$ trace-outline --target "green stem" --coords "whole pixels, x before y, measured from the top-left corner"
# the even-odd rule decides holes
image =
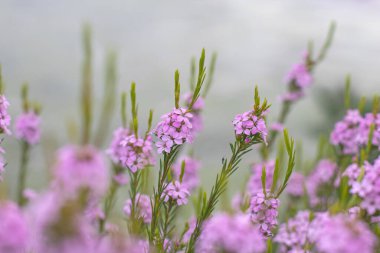
[[[100,219],[99,222],[99,232],[102,233],[104,232],[105,224],[115,204],[117,190],[119,189],[119,185],[116,181],[112,179],[111,185],[108,192],[107,196],[104,203],[104,219]]]
[[[239,163],[241,159],[244,154],[250,151],[248,148],[253,144],[245,144],[243,140],[239,141],[235,141],[235,145],[231,146],[232,156],[227,164],[227,160],[223,160],[223,166],[221,172],[217,176],[215,183],[211,191],[210,196],[205,206],[202,207],[201,215],[197,219],[196,226],[192,234],[185,252],[188,253],[193,253],[194,251],[195,244],[201,232],[202,226],[205,220],[209,218],[216,206],[218,199],[225,190],[227,186],[229,177],[235,172]]]
[[[167,153],[169,154],[164,153],[164,159],[160,163],[160,168],[158,180],[157,189],[154,193],[154,198],[152,201],[152,218],[149,236],[150,243],[154,243],[157,233],[157,226],[159,221],[161,208],[163,201],[162,196],[164,191],[166,187],[166,183],[170,168],[177,155],[179,151],[179,146],[174,146],[171,153]]]
[[[137,204],[136,199],[137,194],[140,190],[141,178],[141,172],[142,171],[138,170],[134,173],[133,173],[129,171],[130,179],[131,179],[130,186],[130,192],[129,192],[131,200],[131,204],[130,227],[129,226],[130,233],[135,234],[139,234],[141,226],[140,227],[139,217],[137,217],[137,211],[136,213],[137,208]]]
[[[30,147],[28,143],[24,141],[22,141],[21,160],[18,182],[18,203],[21,207],[22,206],[26,204],[26,200],[23,195],[24,190],[25,188],[27,173],[27,166],[29,159],[29,153]]]
[[[81,105],[83,125],[82,128],[82,139],[81,141],[84,145],[89,143],[90,139],[92,119],[92,88],[93,90],[92,83],[92,55],[91,32],[91,28],[88,24],[83,27],[83,39],[84,59],[82,67],[82,76],[81,99]]]
[[[271,152],[277,136],[278,135],[278,131],[270,130],[268,141],[268,143],[267,145],[263,145],[261,149],[262,156],[263,156],[265,160],[267,159]],[[284,101],[282,105],[282,108],[277,122],[281,124],[284,124],[287,117],[290,111],[292,103],[294,102],[288,101]]]
[[[162,246],[162,252],[164,252],[166,251],[165,246],[165,240],[168,236],[170,232],[170,224],[172,223],[175,213],[175,209],[172,208],[175,207],[175,203],[172,201],[170,201],[166,207],[165,205],[165,212],[163,225],[161,233],[161,239],[160,246]],[[161,247],[160,248],[161,250]]]
[[[97,130],[94,138],[95,138],[94,142],[97,147],[101,147],[103,144],[106,136],[107,135],[103,134],[108,132],[113,115],[115,106],[116,88],[117,84],[116,63],[116,53],[112,51],[108,53],[105,74],[105,80],[103,102],[102,109],[98,123]]]

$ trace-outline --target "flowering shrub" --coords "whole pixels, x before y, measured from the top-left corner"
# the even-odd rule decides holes
[[[231,119],[231,134],[230,154],[222,160],[221,166],[208,192],[202,188],[199,174],[203,167],[197,156],[197,150],[186,153],[186,148],[195,140],[202,129],[203,113],[212,81],[216,59],[214,54],[207,69],[204,49],[197,64],[193,60],[189,92],[182,96],[179,71],[174,74],[174,106],[155,123],[153,110],[149,111],[146,129],[141,129],[135,83],[131,84],[130,92],[121,94],[120,123],[106,149],[104,135],[109,128],[110,117],[114,111],[116,77],[114,56],[109,57],[106,89],[98,127],[93,131],[94,110],[92,100],[91,35],[88,26],[84,32],[85,57],[83,72],[81,114],[82,126],[79,140],[64,146],[58,150],[48,187],[38,192],[27,187],[30,150],[43,141],[42,115],[41,105],[30,101],[27,86],[22,87],[22,112],[12,125],[8,109],[9,104],[0,74],[0,133],[7,136],[0,149],[1,156],[5,153],[7,139],[15,136],[20,142],[21,155],[16,200],[5,194],[0,195],[0,214],[0,253],[98,252],[103,253],[122,252],[143,253],[154,252],[177,253],[305,253],[378,253],[380,248],[380,99],[376,96],[372,102],[372,111],[364,111],[363,101],[357,106],[350,103],[349,82],[345,94],[347,113],[320,142],[316,157],[309,161],[303,161],[296,150],[296,145],[286,129],[286,119],[291,109],[313,83],[313,71],[323,60],[331,43],[334,29],[333,24],[325,43],[316,57],[310,49],[304,55],[302,61],[294,66],[285,78],[287,91],[281,97],[281,110],[278,118],[269,125],[270,112],[267,100],[261,99],[257,86],[254,93],[253,105]],[[240,162],[254,148],[260,156],[247,171],[245,182],[229,204],[226,193],[230,179],[239,170]],[[10,162],[0,156],[0,180],[5,176]],[[126,199],[121,198],[120,191],[128,193]]]

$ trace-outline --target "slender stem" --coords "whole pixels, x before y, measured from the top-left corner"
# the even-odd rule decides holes
[[[160,246],[162,246],[163,253],[164,252],[168,249],[165,249],[165,240],[169,234],[170,232],[170,225],[173,220],[175,213],[175,206],[175,202],[171,201],[166,205],[165,204],[165,209],[164,220],[162,229],[161,234],[161,239]]]
[[[89,25],[85,25],[83,29],[83,42],[84,58],[82,68],[82,76],[81,97],[82,123],[82,141],[81,139],[82,144],[88,144],[90,140],[91,129],[93,112],[92,109],[92,88],[93,90],[92,83],[92,59],[91,28]]]
[[[177,155],[179,150],[179,146],[175,146],[172,150],[173,151],[167,154],[165,152],[163,162],[160,163],[160,170],[158,180],[157,190],[155,190],[154,197],[151,204],[152,206],[152,218],[149,236],[150,243],[154,243],[156,235],[158,222],[160,217],[160,213],[163,201],[162,198],[163,193],[167,185],[166,183],[168,175],[171,165],[175,159]]]
[[[94,142],[97,147],[99,147],[103,145],[106,135],[103,133],[107,133],[114,113],[116,92],[117,81],[116,66],[116,52],[110,51],[107,56],[107,59],[105,73],[105,80],[102,110],[99,119],[96,133],[94,137]]]
[[[290,111],[291,105],[294,104],[290,101],[286,101],[282,104],[282,108],[278,119],[278,123],[282,124],[286,122],[285,121]],[[278,135],[278,131],[273,131],[273,129],[270,133],[270,137],[268,141],[267,149],[270,149],[275,142],[276,136]]]
[[[26,204],[26,200],[23,195],[24,190],[25,188],[27,173],[27,166],[29,159],[29,154],[30,146],[27,142],[23,141],[22,140],[21,161],[18,182],[18,203],[21,207],[22,206]]]
[[[130,221],[131,221],[129,229],[131,234],[138,234],[140,231],[141,226],[140,225],[139,218],[137,215],[137,205],[139,200],[136,200],[137,195],[140,190],[141,182],[141,172],[142,171],[138,170],[134,173],[133,174],[130,170],[129,172],[130,178],[131,179],[130,186],[130,192],[129,192],[131,200],[131,210]]]
[[[236,141],[232,148],[232,154],[230,159],[228,163],[224,159],[222,169],[220,173],[217,177],[214,185],[211,191],[210,196],[205,206],[202,207],[201,213],[197,220],[196,226],[192,234],[186,249],[186,253],[194,252],[195,244],[201,232],[202,226],[205,220],[210,217],[218,201],[218,199],[225,190],[227,186],[229,178],[236,169],[239,162],[243,155],[249,151],[248,149],[252,144],[244,144],[243,141]]]
[[[119,189],[119,185],[116,181],[112,179],[111,185],[108,192],[107,196],[104,203],[104,219],[99,219],[99,232],[102,233],[104,232],[105,224],[115,204],[117,190]]]

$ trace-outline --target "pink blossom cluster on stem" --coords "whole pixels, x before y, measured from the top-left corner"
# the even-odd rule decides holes
[[[11,133],[10,129],[9,129],[11,121],[11,118],[8,112],[9,103],[7,99],[4,95],[0,95],[0,132],[3,133],[10,135]]]
[[[157,148],[159,153],[170,153],[172,149],[175,145],[181,145],[185,143],[191,143],[194,138],[194,133],[192,130],[193,127],[191,121],[194,115],[185,108],[174,108],[171,112],[166,114],[161,117],[161,120],[153,131],[154,135],[156,135],[158,139],[156,143]]]
[[[179,181],[175,181],[167,184],[164,190],[163,195],[164,202],[173,201],[179,206],[188,204],[188,198],[190,195],[190,193],[186,187],[182,185]]]
[[[15,134],[17,138],[26,142],[31,145],[35,144],[39,142],[41,137],[41,131],[40,127],[41,121],[40,117],[35,112],[31,111],[22,113],[16,120],[15,123]]]
[[[27,221],[24,215],[17,205],[11,202],[0,202],[0,248],[0,252],[9,253],[20,253],[26,251],[28,242],[30,237]]]
[[[234,215],[230,215],[223,213],[218,213],[208,220],[205,225],[196,248],[196,252],[209,253],[227,252],[232,253],[261,253],[265,252],[265,239],[261,234],[258,227],[251,222],[249,215],[239,213]]]
[[[125,168],[127,168],[133,173],[146,167],[154,164],[153,148],[152,137],[148,135],[146,138],[137,137],[134,133],[131,133],[128,129],[120,128],[114,132],[113,139],[109,148],[107,152],[110,156],[113,162]]]
[[[151,222],[152,218],[151,200],[149,196],[144,194],[137,193],[135,199],[135,208],[134,212],[136,217],[143,220],[144,223],[148,224]],[[128,199],[125,204],[123,210],[127,217],[131,217],[132,209],[132,200]]]
[[[4,133],[9,135],[12,133],[10,132],[9,127],[11,122],[11,118],[8,112],[8,108],[10,104],[4,95],[0,95],[0,133]],[[3,174],[5,170],[6,162],[3,156],[5,152],[5,151],[0,145],[0,183],[3,179]],[[2,143],[3,139],[0,139],[0,144]]]
[[[103,155],[94,147],[89,145],[85,146],[76,146],[70,145],[62,148],[58,151],[57,161],[54,170],[54,186],[64,194],[69,196],[74,195],[83,189],[88,189],[95,196],[102,196],[105,192],[107,188],[108,182],[107,167]]]
[[[348,167],[344,173],[344,176],[347,176],[349,180],[348,182],[350,186],[350,194],[357,194],[362,200],[360,204],[360,207],[367,211],[370,216],[373,216],[376,212],[380,211],[380,160],[378,157],[373,163],[365,162],[362,167],[361,167],[356,164],[352,164]]]
[[[287,92],[281,96],[283,101],[296,101],[303,97],[305,92],[305,89],[311,86],[313,79],[311,73],[310,67],[308,65],[308,53],[305,53],[303,57],[303,62],[293,65],[291,69],[287,75],[286,74],[285,80],[289,87]]]
[[[278,232],[274,240],[280,244],[280,252],[284,253],[293,252],[312,252],[335,253],[339,252],[350,253],[363,252],[368,253],[372,253],[376,244],[376,238],[365,223],[348,215],[340,214],[334,216],[327,213],[316,213],[312,215],[309,211],[299,211],[295,217],[288,220],[287,223],[281,224]]]
[[[262,116],[262,113],[261,115],[257,115],[257,113],[253,110],[251,110],[235,116],[233,122],[235,133],[235,135],[241,137],[246,143],[250,143],[254,137],[260,137],[262,141],[266,142],[266,137],[268,134],[265,121]]]
[[[269,193],[266,195],[261,191],[252,196],[251,200],[250,211],[251,215],[251,219],[253,223],[258,225],[262,234],[269,237],[273,235],[272,230],[277,226],[278,222],[278,210],[280,202],[279,199],[274,197]]]
[[[272,184],[274,171],[275,167],[275,162],[274,160],[271,160],[255,164],[252,166],[251,173],[247,186],[247,190],[252,196],[260,192],[262,192],[262,183],[261,179],[262,173],[263,168],[265,168],[266,174],[266,189],[270,189]]]
[[[182,180],[182,186],[186,188],[190,191],[192,191],[198,187],[199,183],[199,177],[198,172],[201,166],[200,161],[188,156],[185,156],[177,161],[177,162],[173,164],[173,175],[176,180],[180,180],[181,173],[182,167],[182,163],[184,166],[184,172]]]
[[[372,138],[371,143],[376,146],[380,147],[380,114],[367,113],[363,117],[358,110],[348,110],[344,118],[340,121],[336,123],[334,128],[330,136],[330,142],[334,145],[342,147],[342,152],[345,154],[353,155],[358,153],[361,148],[367,145],[370,132],[370,126],[374,125],[373,137]]]
[[[319,191],[327,185],[333,185],[335,176],[337,175],[338,169],[336,163],[326,159],[322,159],[324,160],[319,161],[315,168],[307,178],[305,182],[308,195],[311,206],[315,207],[323,201],[322,198],[325,198],[329,196],[320,196]]]

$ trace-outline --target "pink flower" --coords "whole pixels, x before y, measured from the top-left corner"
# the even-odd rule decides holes
[[[368,163],[370,162],[365,162],[361,168],[355,164],[350,165],[343,174],[349,177],[349,182],[348,182],[351,187],[350,192],[352,194],[357,194],[362,200],[360,207],[367,211],[367,213],[371,216],[375,215],[376,211],[380,211],[380,158],[377,158],[373,164]],[[359,175],[363,175],[362,176],[359,181]]]
[[[304,193],[304,187],[305,179],[303,175],[301,173],[297,172],[293,172],[286,188],[286,192],[290,195],[295,197],[299,197],[303,195]]]
[[[51,191],[41,195],[32,201],[28,208],[28,213],[29,227],[32,231],[31,236],[29,252],[60,253],[69,253],[94,252],[96,240],[93,236],[95,232],[89,220],[83,211],[85,211],[79,202],[73,195],[70,199],[62,198],[62,194],[55,191]]]
[[[280,100],[286,102],[292,102],[300,100],[301,98],[305,96],[305,95],[304,91],[300,90],[301,91],[291,91],[287,92],[284,94],[280,96]]]
[[[336,123],[333,131],[330,136],[330,141],[333,145],[337,145],[341,146],[344,154],[356,154],[359,150],[362,145],[367,143],[368,135],[370,130],[364,130],[366,124],[363,118],[358,110],[348,110],[343,120]]]
[[[54,170],[55,186],[62,191],[70,196],[71,195],[76,193],[80,190],[86,188],[90,190],[96,196],[101,196],[106,192],[108,181],[107,168],[102,154],[97,149],[92,146],[86,146],[82,147],[76,146],[65,146],[58,151],[57,163]]]
[[[359,206],[353,206],[355,207],[351,207],[348,211],[349,217],[353,219],[358,219],[360,216],[360,212],[361,210]]]
[[[28,240],[29,233],[25,218],[22,213],[19,209],[17,205],[11,202],[0,202],[0,252],[9,253],[19,253],[26,252],[26,248]]]
[[[195,102],[192,107],[192,111],[198,113],[202,110],[204,109],[204,105],[205,103],[203,98],[201,97],[199,97]],[[183,95],[183,99],[185,103],[185,107],[189,107],[193,97],[193,94],[189,92]]]
[[[173,172],[175,179],[179,181],[181,173],[182,165],[184,162],[184,173],[182,181],[182,185],[190,191],[194,190],[199,184],[199,179],[198,172],[201,165],[199,161],[191,157],[185,157],[176,162],[173,166]]]
[[[119,173],[113,176],[113,180],[121,186],[122,186],[127,184],[129,180],[127,176],[123,173]]]
[[[235,134],[238,136],[242,136],[246,142],[250,142],[253,138],[258,137],[263,141],[264,141],[265,143],[267,134],[268,134],[265,122],[261,115],[259,116],[253,111],[248,111],[241,114],[236,115],[233,121],[234,128],[235,130]]]
[[[287,223],[280,225],[278,232],[273,240],[280,244],[280,252],[304,252],[306,246],[311,243],[311,239],[309,238],[310,222],[310,211],[301,211],[293,218],[288,220]]]
[[[273,131],[282,132],[284,129],[284,125],[278,122],[274,122],[273,124],[272,122],[271,128]]]
[[[263,162],[262,163],[254,164],[252,167],[252,172],[250,178],[248,182],[247,187],[248,192],[252,195],[259,193],[257,192],[262,192],[262,182],[261,180],[262,170],[265,166],[266,176],[266,189],[270,189],[272,184],[274,171],[275,167],[275,163],[274,159],[269,161]]]
[[[134,173],[138,170],[142,170],[146,167],[154,164],[154,158],[152,152],[152,140],[150,135],[145,138],[140,138],[135,136],[135,134],[129,134],[129,131],[125,129],[120,128],[115,131],[113,139],[110,147],[107,152],[110,156],[113,162],[127,168]]]
[[[165,152],[166,153],[170,153],[172,148],[176,145],[181,145],[185,143],[191,143],[194,138],[194,131],[192,130],[193,126],[191,122],[193,115],[184,108],[175,109],[171,112],[164,115],[160,118],[162,119],[157,125],[153,132],[158,138],[156,144],[159,153]]]
[[[374,252],[375,247],[376,243],[376,238],[369,228],[364,222],[342,215],[337,215],[324,220],[321,224],[319,235],[316,239],[316,247],[318,252],[331,253],[355,253],[359,252],[364,253],[370,253]]]
[[[265,252],[265,241],[260,232],[257,226],[251,223],[249,215],[243,214],[237,214],[233,216],[222,213],[218,213],[208,220],[205,225],[198,242],[196,246],[196,252],[209,253],[225,252],[234,253],[261,253]]]
[[[189,220],[188,225],[188,229],[184,234],[182,238],[182,242],[186,244],[187,243],[188,243],[195,229],[197,221],[195,217],[193,217]]]
[[[4,95],[0,95],[0,131],[1,133],[5,133],[9,135],[11,134],[11,131],[9,129],[11,118],[8,112],[9,103],[5,96]]]
[[[312,83],[312,78],[311,74],[308,69],[308,67],[304,64],[306,63],[300,63],[294,65],[288,74],[286,78],[287,82],[291,82],[294,81],[297,86],[302,89],[305,88],[309,87]]]
[[[174,181],[174,182],[169,183],[166,187],[163,194],[164,200],[165,202],[169,202],[167,201],[172,200],[176,202],[178,206],[182,205],[186,205],[188,201],[188,198],[190,195],[189,191],[178,181]]]
[[[41,121],[39,116],[33,112],[22,113],[16,120],[15,127],[15,133],[17,137],[18,138],[26,142],[31,145],[38,143],[40,140],[41,133],[40,132],[40,121]]]
[[[136,204],[136,208],[135,212],[137,213],[136,217],[144,219],[142,220],[147,224],[151,222],[152,218],[152,212],[150,198],[148,195],[146,195],[138,193],[136,196],[135,200]],[[132,200],[128,199],[125,204],[123,209],[125,214],[129,217],[131,216]]]
[[[270,196],[270,192],[266,197],[261,191],[252,196],[250,209],[251,213],[251,219],[253,223],[258,225],[261,233],[265,236],[273,236],[271,231],[278,223],[277,219],[278,215],[279,199]]]
[[[309,199],[310,200],[310,204],[314,207],[321,203],[323,198],[327,198],[329,196],[320,196],[319,193],[320,189],[329,185],[333,185],[334,178],[337,173],[337,165],[333,162],[329,160],[325,159],[320,161],[315,168],[311,173],[306,179],[306,187]]]

